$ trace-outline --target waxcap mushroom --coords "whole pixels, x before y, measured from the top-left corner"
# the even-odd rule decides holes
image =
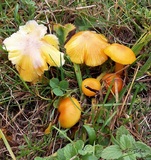
[[[15,66],[21,78],[25,81],[35,83],[40,80],[43,75],[45,71],[49,69],[48,64],[51,66],[55,66],[58,67],[62,66],[65,62],[64,57],[64,53],[60,52],[59,49],[59,41],[57,37],[55,35],[51,34],[47,34],[47,27],[42,24],[38,24],[35,20],[29,20],[25,25],[21,26],[20,26],[18,31],[14,33],[9,37],[4,40],[3,43],[5,47],[8,52],[8,58]]]
[[[68,54],[72,62],[77,64],[81,64],[85,63],[88,66],[97,66],[103,64],[108,58],[105,53],[104,55],[104,50],[107,46],[111,45],[107,42],[107,39],[101,34],[97,34],[96,32],[92,31],[81,31],[72,36],[71,38],[65,45],[67,56]]]
[[[114,61],[121,64],[125,65],[132,64],[136,59],[136,57],[133,51],[128,47],[117,43],[114,43],[109,46],[105,48],[104,53],[108,56]]]

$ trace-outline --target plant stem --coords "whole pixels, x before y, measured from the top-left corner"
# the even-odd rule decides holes
[[[54,126],[51,126],[58,131],[60,133],[73,144],[73,141],[61,130]]]
[[[75,63],[72,64],[74,64],[74,68],[77,80],[80,92],[81,94],[82,92],[81,86],[82,84],[82,76],[80,68],[80,65]]]
[[[117,71],[118,75],[122,75],[123,71],[124,65],[119,63],[115,63],[115,74]]]

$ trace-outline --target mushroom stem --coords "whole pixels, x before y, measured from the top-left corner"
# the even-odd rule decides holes
[[[119,63],[115,63],[115,72],[119,74],[120,75],[122,75],[123,71],[124,65]]]
[[[81,94],[82,92],[82,76],[80,68],[80,65],[75,63],[72,64],[74,64],[74,68],[77,80],[80,92]]]

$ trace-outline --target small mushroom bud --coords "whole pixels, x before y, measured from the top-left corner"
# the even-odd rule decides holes
[[[79,120],[81,115],[81,106],[77,99],[76,99],[73,97],[68,97],[61,99],[58,106],[58,111],[60,112],[59,119],[60,126],[64,128],[70,128],[76,124]]]
[[[82,81],[82,92],[87,96],[92,97],[90,96],[95,96],[99,91],[101,89],[101,85],[99,81],[100,80],[98,80],[94,78],[88,78]]]
[[[123,81],[121,77],[117,74],[113,73],[109,73],[105,75],[105,77],[104,75],[102,79],[104,83],[107,90],[110,88],[112,89],[110,90],[114,93],[115,93],[117,89],[117,92],[120,92],[122,90],[123,86]]]

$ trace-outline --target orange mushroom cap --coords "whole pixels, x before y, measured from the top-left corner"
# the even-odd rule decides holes
[[[90,31],[82,31],[75,34],[75,35],[71,37],[71,39],[67,42],[65,46],[66,50],[66,52],[69,56],[72,62],[79,64],[85,63],[86,65],[91,66],[97,66],[103,64],[108,58],[104,52],[104,50],[107,46],[111,45],[107,42],[107,39],[101,34],[97,34],[96,32]]]
[[[67,97],[62,99],[61,99],[59,103],[58,110],[60,113],[59,118],[59,122],[61,126],[61,127],[66,128],[70,128],[76,124],[79,120],[81,115],[81,106],[77,99],[73,97]]]
[[[136,59],[136,57],[134,53],[130,48],[123,45],[116,43],[114,43],[109,46],[105,48],[104,53],[108,56],[114,61],[121,64],[126,65],[133,63]]]

